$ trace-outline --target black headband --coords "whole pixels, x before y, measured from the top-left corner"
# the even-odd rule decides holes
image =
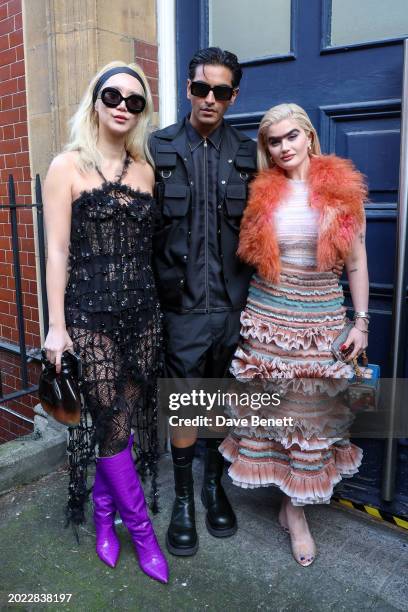
[[[146,94],[146,89],[142,79],[140,75],[136,71],[126,66],[121,67],[116,67],[112,68],[101,75],[98,80],[94,88],[92,98],[94,103],[103,84],[112,76],[116,74],[125,73],[130,75],[134,77],[139,81],[143,88],[144,93]]]

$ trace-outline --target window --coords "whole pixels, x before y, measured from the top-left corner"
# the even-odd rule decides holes
[[[392,0],[392,2],[384,2],[384,0],[331,0],[331,29],[330,46],[342,46],[353,44],[397,38],[408,36],[408,0]]]
[[[217,46],[235,53],[241,61],[273,56],[287,56],[291,50],[291,0],[230,0],[209,0],[209,45]]]

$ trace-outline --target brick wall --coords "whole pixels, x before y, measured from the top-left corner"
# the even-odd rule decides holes
[[[17,204],[31,204],[31,184],[28,139],[22,13],[21,0],[0,0],[0,205],[8,204],[7,181],[10,174],[14,177],[16,188]],[[39,319],[38,312],[33,222],[32,209],[18,210],[19,243],[25,323],[25,339],[28,347],[38,347],[40,343]],[[14,270],[12,254],[10,217],[8,210],[0,209],[0,339],[17,345],[19,340],[17,327]],[[0,367],[2,374],[3,394],[21,388],[19,368],[16,358],[1,350],[0,355]],[[7,430],[7,418],[9,423],[8,432],[21,433],[23,422],[2,412],[1,431]],[[9,406],[31,417],[34,398],[25,398],[18,402],[9,403]]]
[[[150,44],[140,40],[135,40],[134,44],[135,62],[142,68],[146,75],[151,89],[155,111],[157,112],[159,108],[158,87],[158,66],[157,45]]]

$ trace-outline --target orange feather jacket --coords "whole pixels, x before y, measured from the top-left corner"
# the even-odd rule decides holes
[[[367,188],[362,174],[356,170],[351,161],[331,155],[311,157],[309,180],[309,194],[311,206],[319,210],[319,221],[317,255],[317,266],[319,270],[329,270],[338,259],[344,259],[349,255],[354,238],[364,224],[364,205],[367,195]],[[241,223],[239,247],[237,253],[241,259],[255,268],[261,277],[272,282],[278,282],[281,265],[279,248],[274,227],[274,212],[289,190],[289,182],[281,168],[275,167],[260,172],[251,185],[249,198]]]

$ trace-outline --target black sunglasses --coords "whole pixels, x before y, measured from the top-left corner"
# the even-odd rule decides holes
[[[111,87],[107,87],[102,90],[100,97],[104,105],[110,108],[115,108],[124,100],[128,112],[132,114],[142,113],[146,105],[146,99],[142,96],[138,94],[132,94],[125,98],[118,89]]]
[[[198,97],[203,98],[207,97],[210,91],[212,91],[215,99],[219,101],[226,101],[231,100],[234,91],[233,87],[226,85],[218,85],[211,87],[208,83],[200,81],[192,81],[190,87],[191,94]]]

